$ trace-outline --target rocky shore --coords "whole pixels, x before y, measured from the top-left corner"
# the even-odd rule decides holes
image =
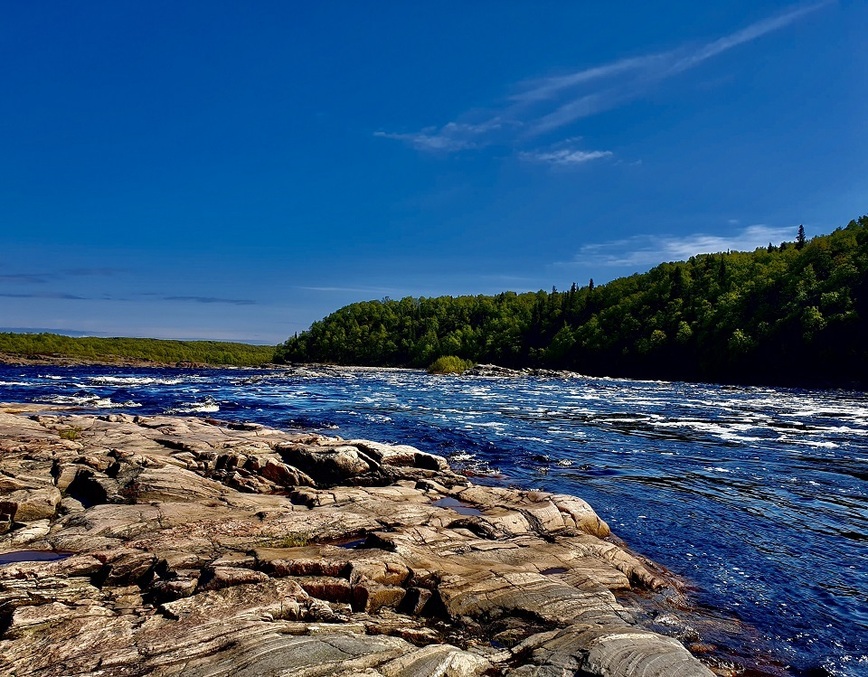
[[[492,364],[477,364],[462,373],[467,376],[496,377],[510,378],[525,377],[556,378],[577,378],[583,376],[575,372],[538,368],[528,368],[514,369]]]
[[[283,432],[255,425],[229,424],[195,418],[69,415],[29,405],[0,405],[0,563],[0,625],[0,673],[14,677],[68,675],[204,675],[532,676],[579,675],[706,676],[714,674],[675,639],[643,627],[636,612],[619,602],[613,591],[664,589],[669,581],[610,539],[608,527],[582,499],[564,495],[476,486],[451,471],[444,459],[410,447]]]

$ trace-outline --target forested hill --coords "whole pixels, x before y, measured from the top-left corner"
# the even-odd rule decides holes
[[[684,262],[661,264],[648,272],[625,277],[597,286],[573,287],[567,291],[373,301],[347,305],[277,348],[276,361],[316,361],[358,365],[425,366],[443,354],[514,367],[530,366],[568,369],[592,375],[745,383],[868,386],[868,219],[867,215],[826,236],[792,242],[749,251],[697,255]]]

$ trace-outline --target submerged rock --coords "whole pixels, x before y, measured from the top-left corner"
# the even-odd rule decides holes
[[[410,447],[330,438],[192,418],[108,416],[29,416],[28,406],[0,407],[0,506],[8,531],[0,536],[0,552],[27,549],[71,554],[61,560],[13,562],[0,568],[0,673],[16,677],[62,675],[364,675],[388,677],[435,675],[708,675],[713,674],[676,640],[639,626],[632,612],[619,603],[613,590],[663,588],[669,583],[607,537],[609,528],[584,501],[571,496],[475,486],[449,469],[444,459]],[[77,431],[74,442],[60,435],[71,428]]]

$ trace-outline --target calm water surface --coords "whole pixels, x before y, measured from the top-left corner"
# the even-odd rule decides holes
[[[0,367],[0,401],[24,401],[144,414],[195,414],[256,421],[279,428],[311,428],[330,434],[412,444],[423,450],[442,454],[477,480],[576,494],[587,500],[631,547],[692,582],[692,602],[753,627],[752,640],[790,675],[868,675],[868,393],[760,388],[588,378],[541,379],[529,378],[430,377],[419,372],[354,370],[300,374],[254,370],[191,371],[94,367]]]

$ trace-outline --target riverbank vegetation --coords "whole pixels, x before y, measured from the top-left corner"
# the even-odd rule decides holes
[[[428,374],[448,374],[461,373],[473,367],[475,363],[471,360],[466,360],[452,355],[440,357],[427,367]]]
[[[110,363],[128,361],[152,362],[158,364],[172,364],[183,363],[234,366],[257,366],[272,361],[275,347],[236,343],[212,341],[184,341],[138,338],[118,338],[72,337],[48,333],[0,333],[0,352],[8,360],[20,359],[25,360],[55,359]]]
[[[828,235],[807,239],[801,227],[795,240],[746,252],[704,253],[682,262],[662,264],[645,273],[622,278],[600,285],[573,286],[566,291],[432,298],[410,298],[354,303],[339,310],[277,347],[275,362],[329,362],[341,364],[423,367],[448,354],[478,363],[489,362],[512,367],[541,367],[573,370],[592,375],[750,383],[868,386],[868,215]]]

